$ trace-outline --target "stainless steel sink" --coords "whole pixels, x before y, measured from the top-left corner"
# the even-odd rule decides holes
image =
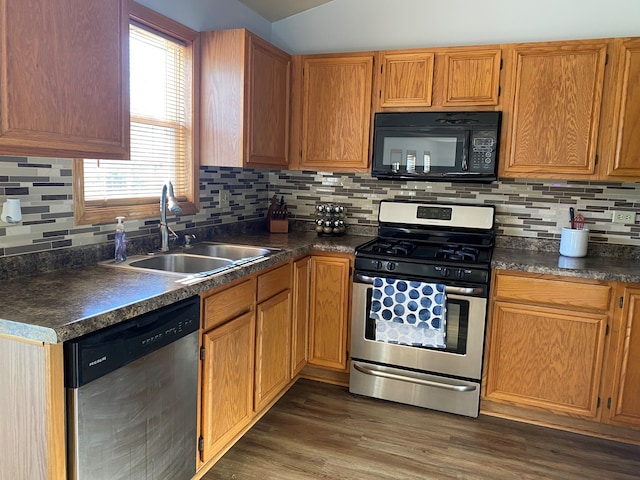
[[[272,253],[273,250],[265,248],[259,247],[240,245],[206,242],[202,242],[186,248],[182,251],[186,254],[195,255],[202,255],[210,257],[228,258],[234,260],[241,260],[263,256]]]
[[[228,266],[233,265],[233,260],[228,258],[217,258],[186,254],[166,254],[146,258],[129,263],[130,267],[164,271],[169,272],[190,274],[213,270]]]

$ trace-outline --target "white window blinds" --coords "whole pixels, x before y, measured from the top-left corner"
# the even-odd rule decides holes
[[[111,200],[136,199],[140,204],[146,199],[156,202],[165,181],[172,180],[177,198],[183,197],[188,190],[188,174],[186,163],[190,157],[187,126],[187,106],[190,101],[189,81],[186,62],[187,49],[184,45],[159,33],[131,24],[130,29],[130,59],[131,159],[126,161],[84,159],[84,194],[86,203],[107,203]]]

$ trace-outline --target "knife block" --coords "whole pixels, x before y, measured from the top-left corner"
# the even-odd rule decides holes
[[[274,209],[270,206],[268,211],[269,227],[269,233],[288,233],[289,223],[288,218],[274,218]]]

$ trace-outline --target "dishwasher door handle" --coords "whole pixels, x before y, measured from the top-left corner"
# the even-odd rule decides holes
[[[422,379],[414,377],[405,376],[364,367],[356,362],[354,362],[353,367],[358,371],[364,374],[406,382],[413,383],[425,386],[449,390],[459,392],[471,392],[477,389],[477,385],[454,385]]]

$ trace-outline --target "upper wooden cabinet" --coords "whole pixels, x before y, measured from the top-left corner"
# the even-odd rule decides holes
[[[435,56],[432,51],[405,53],[383,52],[380,56],[380,72],[379,107],[402,107],[406,106],[425,107],[431,106],[432,100],[433,77]]]
[[[480,47],[458,47],[423,50],[406,50],[382,51],[377,53],[376,87],[374,92],[374,103],[377,111],[434,110],[462,107],[466,109],[478,107],[496,107],[499,103],[500,68],[501,64],[501,48],[497,46],[484,46]]]
[[[505,177],[579,178],[587,179],[595,174],[596,153],[608,42],[604,40],[504,45],[506,76],[509,80],[503,115],[503,141],[499,175]]]
[[[604,124],[606,134],[601,135],[603,146],[601,155],[605,161],[606,171],[603,178],[612,180],[633,181],[640,180],[640,84],[637,79],[640,78],[640,37],[631,39],[615,39],[611,54],[612,60],[612,70],[607,83],[608,102],[607,118],[614,120]]]
[[[201,148],[200,165],[243,167],[253,168],[258,167],[288,168],[290,104],[290,81],[291,59],[289,55],[244,29],[205,32],[201,34],[201,109],[200,138]]]
[[[0,35],[0,154],[126,159],[129,155],[129,123],[128,40],[129,4],[128,0],[30,0],[0,2],[0,15],[3,25]]]
[[[300,130],[292,134],[292,156],[296,168],[329,171],[367,171],[369,163],[369,135],[371,119],[371,99],[373,72],[373,53],[364,52],[355,54],[323,55],[302,56],[295,63],[296,67],[294,94],[294,124]]]

